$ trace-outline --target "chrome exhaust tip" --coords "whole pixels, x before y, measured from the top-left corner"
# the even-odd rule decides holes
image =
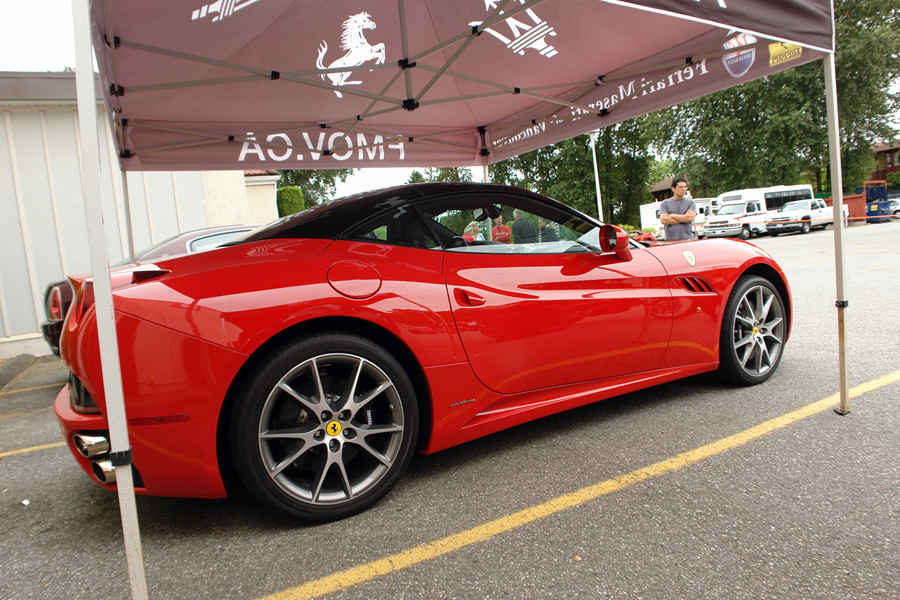
[[[84,435],[76,434],[73,438],[76,450],[85,458],[91,458],[108,453],[110,449],[109,440],[104,436]]]
[[[91,463],[91,469],[94,475],[101,483],[108,484],[116,482],[116,478],[115,467],[108,458],[101,460],[96,460]]]

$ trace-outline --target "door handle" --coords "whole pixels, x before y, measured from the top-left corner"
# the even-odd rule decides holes
[[[484,298],[478,295],[459,288],[455,288],[454,295],[458,304],[462,306],[480,306],[486,303]]]

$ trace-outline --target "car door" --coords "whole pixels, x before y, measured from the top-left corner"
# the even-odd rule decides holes
[[[553,225],[560,240],[527,244],[500,244],[488,241],[445,248],[442,267],[454,317],[467,357],[477,377],[490,389],[508,394],[658,369],[668,345],[673,319],[673,303],[663,266],[649,253],[636,246],[629,262],[584,242],[596,233],[596,227],[550,206],[543,206],[529,198],[482,198],[497,210],[513,218],[520,209],[528,221],[542,217]],[[461,199],[443,201],[438,210],[426,210],[428,219],[447,223],[446,214],[462,224],[473,203]]]

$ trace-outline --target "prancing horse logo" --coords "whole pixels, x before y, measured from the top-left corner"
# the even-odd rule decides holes
[[[326,68],[353,67],[359,66],[371,60],[376,60],[376,64],[383,64],[385,60],[385,45],[381,43],[374,45],[368,43],[364,35],[364,29],[376,29],[376,25],[371,19],[368,13],[363,12],[352,16],[342,24],[344,31],[341,38],[341,48],[348,52],[343,56],[332,63]],[[320,75],[323,80],[327,76],[335,86],[354,85],[362,84],[362,80],[349,81],[351,72],[337,72]],[[323,40],[318,50],[317,68],[326,69],[323,62],[324,56],[328,49],[327,43]],[[340,91],[334,90],[338,98],[342,98]]]
[[[688,263],[691,267],[694,267],[696,263],[694,254],[690,250],[686,250],[682,252],[682,253],[684,257]]]

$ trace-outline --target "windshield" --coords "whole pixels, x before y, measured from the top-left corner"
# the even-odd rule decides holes
[[[740,204],[728,204],[721,206],[717,214],[718,216],[725,215],[733,215],[742,214],[746,212],[746,205],[742,203]]]
[[[809,210],[810,206],[810,201],[792,201],[785,204],[781,210],[782,212],[797,211]]]

